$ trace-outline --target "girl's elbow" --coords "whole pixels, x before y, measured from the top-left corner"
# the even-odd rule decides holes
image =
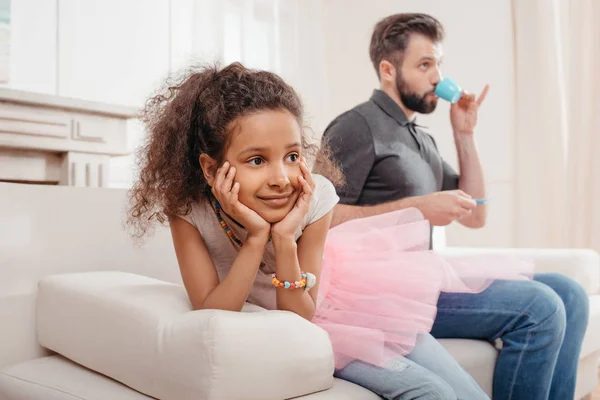
[[[195,302],[197,303],[192,302],[192,307],[193,311],[204,310],[219,310],[226,311],[241,312],[244,305],[234,304],[217,304],[209,299],[205,299],[204,301],[200,302]]]
[[[291,312],[309,321],[310,322],[313,318],[315,313],[315,309],[314,308],[305,310],[299,310],[292,307],[278,306],[278,310]]]

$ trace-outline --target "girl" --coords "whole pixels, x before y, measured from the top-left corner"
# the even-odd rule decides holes
[[[451,267],[446,261],[428,251],[429,225],[415,209],[345,223],[328,233],[333,208],[339,199],[330,180],[309,172],[307,161],[316,159],[320,171],[334,182],[340,182],[340,174],[327,157],[327,151],[310,144],[302,127],[302,107],[297,93],[274,73],[250,70],[236,63],[223,68],[209,67],[193,73],[150,100],[143,114],[149,134],[140,159],[140,176],[131,192],[130,222],[142,236],[153,222],[169,221],[176,253],[184,284],[194,309],[217,309],[240,311],[246,301],[268,309],[288,310],[316,323],[328,331],[336,356],[336,376],[361,385],[387,399],[488,399],[474,381],[428,333],[432,326],[437,298],[441,290],[480,291],[489,285],[490,270],[468,275],[457,261]],[[411,359],[436,360],[434,365],[416,365]]]

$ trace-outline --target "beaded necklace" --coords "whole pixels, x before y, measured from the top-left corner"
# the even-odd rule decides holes
[[[226,233],[230,238],[232,240],[240,247],[244,246],[243,245],[243,242],[237,238],[228,225],[224,220],[221,215],[221,211],[222,209],[220,204],[219,201],[215,201],[215,210],[217,217],[218,220],[220,224]],[[268,242],[271,242],[271,238],[270,236]]]
[[[236,237],[222,217],[220,212],[222,208],[220,204],[217,200],[215,203],[215,210],[217,217],[218,220],[220,224],[226,233],[230,238],[232,240],[239,246],[241,247],[243,246],[243,242],[242,242]]]

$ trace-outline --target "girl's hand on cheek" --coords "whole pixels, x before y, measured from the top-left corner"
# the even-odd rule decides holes
[[[309,210],[315,184],[309,171],[304,159],[300,160],[300,168],[302,175],[298,177],[298,182],[301,187],[300,191],[294,206],[284,219],[277,223],[272,225],[271,232],[274,244],[281,240],[293,240],[295,233],[300,226],[302,222]]]
[[[248,237],[256,237],[267,241],[270,233],[271,225],[255,212],[240,202],[238,198],[241,183],[233,181],[237,170],[226,161],[218,170],[216,176],[214,184],[211,189],[212,193],[220,204],[224,212],[244,226],[248,233]]]

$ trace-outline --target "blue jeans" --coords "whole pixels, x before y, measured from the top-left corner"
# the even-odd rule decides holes
[[[397,359],[387,368],[378,367],[358,361],[354,361],[342,369],[335,372],[335,376],[362,386],[388,400],[489,400],[488,396],[483,392],[467,372],[463,370],[447,351],[431,335],[427,334],[419,337],[416,345],[412,352],[404,358]]]
[[[442,293],[438,302],[438,312],[431,334],[437,338],[468,338],[492,341],[501,338],[503,346],[499,354],[494,375],[493,399],[512,400],[522,399],[531,400],[562,400],[574,398],[577,369],[583,338],[587,327],[589,306],[587,295],[581,286],[573,280],[561,274],[538,274],[533,281],[497,281],[480,294]]]
[[[588,298],[582,287],[570,278],[559,274],[537,274],[534,281],[497,281],[484,292],[477,294],[442,293],[438,303],[438,312],[432,333],[436,338],[468,338],[491,341],[502,338],[503,346],[497,361],[494,378],[493,398],[502,400],[573,399],[578,362],[583,338],[588,323]],[[394,367],[384,369],[356,361],[335,373],[337,377],[358,384],[389,400],[436,399],[488,399],[466,372],[461,368],[439,343],[427,335],[420,337],[412,353],[405,358],[396,360]]]

